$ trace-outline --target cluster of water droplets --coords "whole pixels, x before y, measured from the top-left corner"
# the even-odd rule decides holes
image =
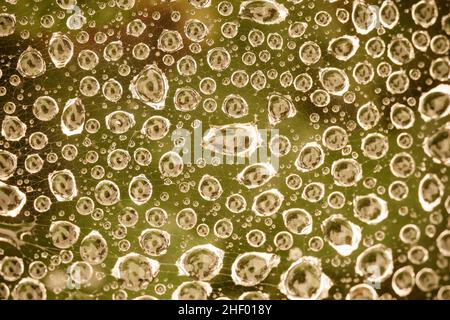
[[[251,0],[239,2],[228,0],[148,1],[141,0],[85,1],[70,0],[34,1],[7,0],[0,5],[0,247],[0,299],[168,299],[392,299],[407,298],[450,299],[450,194],[449,190],[450,140],[450,2],[443,0],[355,0],[351,1],[277,0]],[[276,162],[258,158],[262,149]],[[192,133],[188,136],[178,136],[179,129]],[[261,128],[270,132],[269,138],[261,136]]]

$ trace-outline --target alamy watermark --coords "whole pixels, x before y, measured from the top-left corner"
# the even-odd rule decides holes
[[[270,163],[277,171],[279,163],[278,145],[272,140],[279,136],[279,129],[258,129],[254,124],[241,124],[218,126],[213,126],[204,131],[201,122],[191,130],[180,128],[173,131],[171,138],[174,145],[172,151],[178,153],[181,157],[184,164],[211,165],[215,166],[224,164],[228,165],[264,163]]]

